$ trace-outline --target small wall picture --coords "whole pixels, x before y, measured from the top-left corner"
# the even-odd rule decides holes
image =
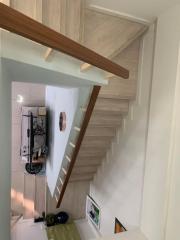
[[[61,131],[65,131],[66,127],[66,113],[64,112],[60,112],[59,119],[59,130]]]
[[[115,220],[115,226],[114,233],[119,233],[127,231],[126,229],[116,217]]]
[[[99,229],[100,227],[100,209],[99,207],[93,199],[89,196],[87,196],[86,208],[86,212],[87,218],[91,220],[91,221],[95,226],[95,227]]]

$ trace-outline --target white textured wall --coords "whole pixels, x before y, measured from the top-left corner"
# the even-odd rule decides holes
[[[178,210],[179,209],[180,197],[180,177],[179,173],[180,165],[180,158],[179,160],[180,152],[180,125],[179,127],[180,119],[180,109],[179,105],[180,101],[180,52],[179,50],[179,54],[178,71],[176,88],[175,99],[173,118],[173,125],[172,142],[173,144],[171,158],[172,158],[172,162],[171,166],[172,174],[170,180],[170,192],[168,208],[167,220],[166,239],[167,240],[179,240],[179,232],[180,214]]]
[[[50,131],[49,142],[50,154],[47,163],[47,181],[51,194],[53,195],[62,162],[65,153],[66,147],[69,137],[70,132],[74,118],[75,113],[77,108],[79,97],[79,90],[76,88],[62,88],[47,86],[46,89],[46,104],[49,109],[50,119],[50,126],[49,124]],[[66,112],[67,122],[66,130],[60,133],[59,126],[59,118],[60,112]]]
[[[172,159],[173,140],[172,136],[173,126],[173,110],[175,107],[174,103],[176,87],[177,72],[180,37],[180,32],[179,28],[180,24],[180,5],[177,6],[167,11],[158,18],[156,43],[152,89],[150,113],[147,149],[146,169],[145,173],[144,192],[142,223],[142,229],[150,240],[165,240],[167,208],[170,182]],[[169,240],[174,240],[179,239],[179,221],[176,220],[180,218],[179,207],[176,210],[176,218],[173,218],[174,232],[171,228],[171,237],[167,238]],[[179,127],[176,131],[180,131]],[[179,192],[179,187],[177,189]]]
[[[6,76],[6,71],[4,67],[2,66],[1,61],[1,57],[0,59],[0,233],[1,239],[5,239],[10,240],[10,175],[11,167],[10,169],[11,159],[11,137],[10,139],[11,133],[11,103],[10,98],[11,100],[10,82]]]
[[[91,195],[100,207],[101,209],[101,222],[100,231],[102,235],[112,234],[114,231],[114,225],[115,217],[117,217],[127,229],[131,229],[140,225],[140,219],[142,198],[142,194],[144,170],[144,164],[146,145],[146,139],[148,120],[148,114],[149,100],[151,81],[152,60],[154,28],[152,27],[145,37],[142,46],[140,73],[138,91],[138,96],[137,101],[133,103],[130,109],[129,114],[124,123],[123,129],[119,130],[117,138],[112,145],[112,147],[102,165],[98,170],[94,180],[91,185]]]

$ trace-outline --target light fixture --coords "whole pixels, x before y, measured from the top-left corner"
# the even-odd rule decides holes
[[[17,101],[16,99],[17,103],[23,103],[24,101],[24,97],[22,95],[18,94],[17,97]]]

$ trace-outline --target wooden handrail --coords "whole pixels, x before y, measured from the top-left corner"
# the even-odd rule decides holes
[[[97,98],[101,87],[99,86],[94,86],[92,92],[90,99],[85,116],[82,124],[81,128],[76,144],[75,148],[72,155],[70,164],[66,174],[65,179],[62,186],[60,195],[58,200],[57,207],[58,208],[59,208],[63,198],[66,188],[70,178],[71,174],[79,152],[86,130],[92,114]]]
[[[1,3],[0,4],[0,27],[7,30],[46,46],[64,53],[80,60],[86,62],[103,70],[107,71],[123,78],[129,78],[129,71],[115,63],[106,58],[87,48],[57,32],[34,20],[23,14]]]

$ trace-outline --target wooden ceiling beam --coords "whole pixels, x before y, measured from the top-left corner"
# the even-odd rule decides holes
[[[129,78],[129,71],[123,67],[115,63],[93,51],[85,47],[65,36],[32,19],[21,13],[1,3],[0,4],[0,27],[7,30],[36,42],[44,45],[48,47],[61,52],[70,56],[97,67],[105,71],[110,72],[118,76],[126,79]]]

